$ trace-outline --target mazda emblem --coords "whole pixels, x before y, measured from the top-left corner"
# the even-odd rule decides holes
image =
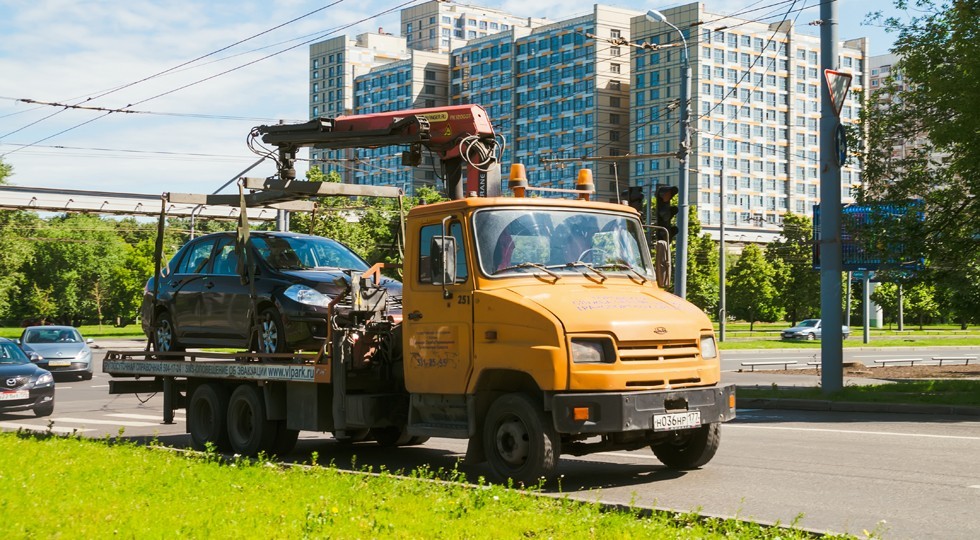
[[[9,378],[5,380],[7,387],[13,387],[17,385],[17,379],[15,378]]]
[[[653,328],[654,333],[659,334],[657,335],[662,335],[667,333],[667,329],[664,327],[660,326]]]

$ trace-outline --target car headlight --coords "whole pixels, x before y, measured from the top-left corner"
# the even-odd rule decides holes
[[[702,336],[700,341],[702,357],[706,359],[712,359],[717,357],[718,353],[716,344],[713,336]]]
[[[571,354],[573,363],[611,363],[615,361],[615,356],[612,351],[612,344],[607,340],[591,340],[573,339],[571,345]]]
[[[90,362],[91,360],[92,353],[90,349],[83,349],[76,355],[75,360],[80,361],[86,362]]]
[[[302,304],[323,307],[327,307],[332,298],[307,286],[297,284],[289,287],[283,294],[288,298]]]
[[[54,382],[53,376],[49,373],[46,372],[38,377],[34,384],[35,387],[44,386],[55,383]]]

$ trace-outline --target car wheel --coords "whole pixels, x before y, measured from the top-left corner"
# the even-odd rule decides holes
[[[493,402],[486,416],[483,432],[484,451],[494,479],[499,482],[505,482],[509,479],[531,486],[555,474],[560,456],[560,439],[550,418],[546,416],[542,408],[524,394],[513,393],[504,395]]]
[[[81,375],[80,379],[86,381],[91,380],[93,377],[93,373],[89,372],[86,372]]]
[[[266,411],[263,397],[260,388],[251,384],[241,384],[235,389],[230,398],[227,414],[227,428],[230,444],[233,451],[243,455],[254,456],[263,451],[267,452],[272,450],[278,430],[277,422],[266,419]]]
[[[154,335],[154,344],[157,352],[179,352],[184,351],[184,347],[178,342],[172,317],[168,312],[164,311],[159,314],[157,318]]]
[[[193,448],[200,451],[206,450],[207,443],[211,443],[219,452],[226,452],[230,449],[226,415],[229,403],[229,396],[226,388],[218,384],[206,383],[199,386],[195,389],[191,396],[187,411],[187,429],[190,435]]]
[[[664,441],[651,445],[652,451],[661,462],[670,469],[683,470],[698,468],[709,462],[715,454],[720,444],[720,423],[713,423],[696,428],[673,433]]]
[[[43,404],[34,407],[33,412],[36,417],[45,417],[49,416],[53,414],[54,408],[55,403],[53,399],[52,400]]]
[[[261,312],[259,320],[258,339],[258,343],[254,350],[263,354],[288,352],[286,345],[286,335],[280,314],[274,308],[267,308]]]
[[[806,340],[808,341],[812,341],[815,340],[815,336],[814,333],[808,333],[806,336]]]

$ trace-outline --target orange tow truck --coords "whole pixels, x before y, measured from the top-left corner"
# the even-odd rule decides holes
[[[253,133],[279,148],[280,178],[250,184],[322,194],[339,187],[292,181],[289,171],[297,147],[396,144],[440,145],[438,155],[466,164],[468,197],[460,193],[461,166],[445,177],[453,200],[412,208],[404,219],[405,250],[400,314],[388,313],[387,291],[378,285],[378,269],[352,277],[345,292],[335,298],[327,321],[330,332],[318,354],[272,355],[184,353],[174,357],[153,351],[110,351],[103,370],[113,376],[109,392],[164,391],[165,409],[187,408],[188,430],[196,442],[221,442],[237,453],[288,452],[300,430],[327,432],[342,440],[374,440],[386,446],[417,445],[432,437],[468,439],[467,462],[488,462],[492,479],[533,483],[556,474],[560,456],[649,447],[666,466],[681,470],[708,464],[720,444],[720,424],[735,417],[735,386],[720,384],[720,357],[709,318],[694,305],[666,291],[670,271],[666,241],[651,242],[637,212],[628,206],[589,200],[594,188],[589,171],[580,172],[573,198],[525,197],[531,191],[519,165],[512,168],[508,187],[514,196],[503,196],[493,155],[493,130],[462,125],[450,130],[431,126],[442,120],[486,117],[478,106],[374,114],[368,122],[318,120],[295,126],[263,126]],[[430,134],[452,132],[468,140],[442,141]]]

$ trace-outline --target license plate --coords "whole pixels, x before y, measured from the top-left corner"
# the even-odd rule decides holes
[[[701,416],[700,411],[689,411],[690,412],[654,415],[653,419],[654,431],[670,431],[696,428],[701,426]]]
[[[71,362],[68,360],[56,360],[52,361],[49,361],[48,365],[52,367],[59,367],[70,366]]]
[[[22,391],[6,392],[0,392],[0,401],[20,400],[29,398],[30,394],[28,390],[20,390]]]

